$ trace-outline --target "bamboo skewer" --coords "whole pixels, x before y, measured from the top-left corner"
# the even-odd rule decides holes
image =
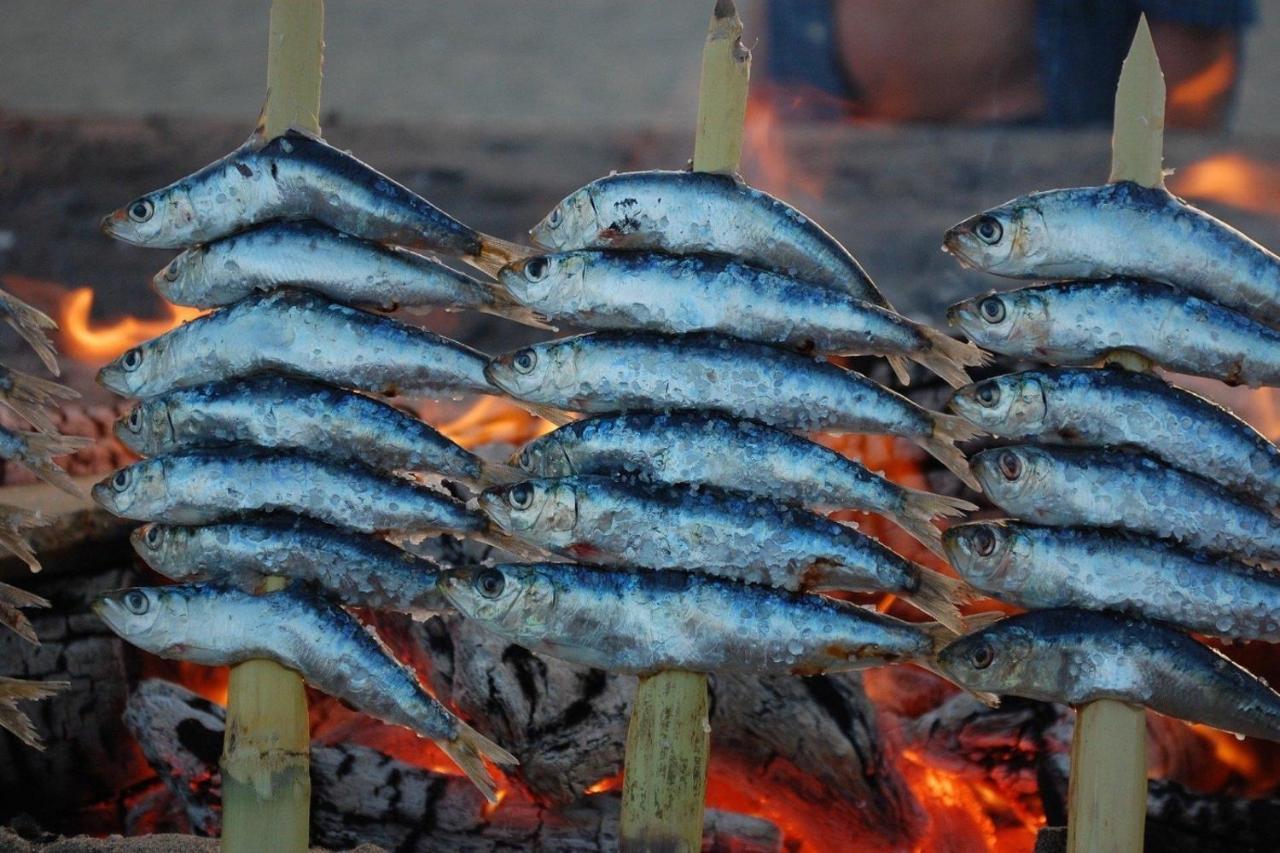
[[[680,671],[665,671],[640,680],[627,733],[621,821],[621,848],[625,851],[667,851],[689,853],[700,850],[710,742],[706,675]],[[741,42],[743,27],[732,0],[717,0],[703,51],[693,163],[694,170],[734,174],[739,168],[750,71],[750,52]]]
[[[226,731],[221,765],[223,782],[223,816],[222,849],[228,853],[255,851],[305,852],[309,846],[310,776],[309,759],[309,718],[303,682],[298,674],[271,661],[255,660],[233,667],[229,678]],[[323,53],[323,0],[273,0],[270,13],[268,61],[268,95],[263,117],[264,134],[268,139],[292,127],[319,135],[319,111]],[[264,592],[284,588],[284,578],[269,578],[264,585]]]
[[[1072,744],[1068,801],[1068,852],[1077,853],[1129,853],[1143,849],[1147,800],[1146,721],[1144,708],[1103,699],[1079,708]],[[1162,159],[1165,100],[1165,84],[1145,15],[1140,20],[1117,87],[1110,182],[1131,181],[1150,187],[1164,187]],[[1134,370],[1151,372],[1150,362],[1132,352],[1111,353],[1106,360]]]

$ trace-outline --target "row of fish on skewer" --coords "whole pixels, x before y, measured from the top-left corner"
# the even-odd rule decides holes
[[[904,378],[911,359],[959,385],[986,354],[895,314],[851,255],[799,212],[728,177],[671,172],[608,176],[567,198],[532,231],[545,256],[476,233],[353,158],[310,136],[293,132],[269,141],[259,137],[222,160],[107,217],[105,231],[137,245],[184,249],[153,281],[174,302],[217,310],[124,353],[99,374],[108,389],[142,399],[116,433],[146,458],[97,485],[94,498],[113,512],[148,523],[133,538],[147,563],[184,585],[122,591],[101,600],[96,609],[119,634],[152,652],[213,664],[269,656],[358,707],[436,739],[490,795],[494,789],[478,758],[513,759],[442,709],[338,604],[386,608],[424,616],[450,605],[537,650],[621,672],[684,669],[816,672],[930,658],[962,625],[956,605],[970,597],[965,586],[809,509],[852,507],[883,513],[937,551],[941,538],[932,521],[974,508],[964,501],[904,488],[796,434],[810,431],[873,432],[911,439],[968,479],[958,442],[976,432],[957,416],[935,413],[821,355],[885,354]],[[503,465],[483,461],[377,395],[432,396],[503,393],[563,425]],[[536,324],[569,323],[601,330],[494,357],[367,309],[479,309]],[[564,560],[463,568],[439,567],[388,542],[438,533],[482,539],[526,559],[541,554]],[[808,592],[860,589],[899,594],[940,621],[915,625]],[[496,285],[473,279],[412,250],[444,254],[496,275]],[[266,575],[285,575],[314,585],[250,596]],[[400,474],[431,472],[451,484],[443,491]]]

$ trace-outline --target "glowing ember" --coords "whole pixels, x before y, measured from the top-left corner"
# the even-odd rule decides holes
[[[83,361],[105,363],[137,344],[155,337],[204,313],[197,309],[178,307],[163,301],[165,316],[155,319],[142,319],[130,316],[108,324],[96,325],[91,322],[90,315],[94,300],[94,290],[90,287],[80,287],[60,296],[56,318],[61,330],[60,349],[72,357]]]

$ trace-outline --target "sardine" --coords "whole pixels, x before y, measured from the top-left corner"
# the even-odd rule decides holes
[[[1244,313],[1273,326],[1280,315],[1280,258],[1239,231],[1161,188],[1150,188],[1126,181],[1102,186],[1052,190],[1023,196],[963,221],[948,231],[943,246],[965,265],[1007,277],[1022,278],[1075,279],[1124,276],[1165,282]]]
[[[46,409],[80,397],[79,393],[70,387],[43,379],[0,365],[0,401],[25,420],[42,432],[57,433],[57,427]]]
[[[984,451],[974,456],[972,466],[990,500],[1011,515],[1045,525],[1111,527],[1171,539],[1192,547],[1262,561],[1280,561],[1280,519],[1267,508],[1200,477],[1170,467],[1150,457],[1134,453],[1109,450],[1085,450],[1023,445]]]
[[[82,496],[82,491],[67,473],[53,461],[53,457],[74,453],[95,443],[93,438],[52,433],[19,431],[0,426],[0,457],[26,467],[46,482],[73,495]]]
[[[613,571],[572,564],[520,564],[446,571],[440,588],[459,611],[505,639],[537,652],[577,664],[617,672],[644,675],[671,668],[698,672],[808,675],[930,659],[936,649],[955,636],[939,623],[914,624],[824,596],[796,594],[681,572]]]
[[[21,612],[21,608],[47,608],[51,606],[47,599],[0,581],[0,624],[15,632],[21,638],[33,644],[39,644],[38,637],[28,618]]]
[[[482,533],[487,527],[484,516],[454,499],[432,489],[355,462],[337,462],[301,453],[246,448],[241,450],[191,451],[145,459],[116,472],[93,487],[93,500],[113,514],[141,521],[158,521],[171,524],[207,524],[247,512],[286,511],[363,533],[403,531],[426,532]]]
[[[1233,489],[1245,491],[1273,506],[1280,505],[1280,450],[1259,432],[1227,410],[1198,395],[1151,376],[1120,369],[1067,369],[1030,370],[986,380],[958,390],[951,401],[951,409],[987,432],[1004,438],[1080,446],[1137,448],[1169,464]]]
[[[525,322],[531,319],[528,311],[504,298],[500,290],[414,252],[353,237],[312,221],[271,223],[209,243],[188,248],[152,278],[156,291],[175,304],[201,308],[223,307],[259,291],[270,291],[282,286],[294,286],[316,292],[340,303],[375,307],[382,310],[442,308],[476,310]]]
[[[1170,370],[1217,379],[1231,385],[1280,385],[1280,332],[1236,312],[1162,284],[1122,279],[1037,285],[978,297],[952,305],[947,317],[981,347],[1000,353],[1065,365],[1088,365],[1117,350],[1133,351]]]
[[[44,747],[28,716],[16,706],[18,701],[36,701],[51,696],[59,691],[70,687],[70,682],[25,680],[0,676],[0,728],[6,729],[28,746],[42,751]]]
[[[977,487],[955,442],[973,437],[978,432],[960,417],[929,411],[855,372],[784,349],[710,334],[678,336],[608,332],[552,340],[492,359],[484,373],[493,384],[518,399],[545,406],[596,413],[636,410],[706,409],[796,430],[890,434],[910,439],[938,459],[964,481]]]
[[[591,475],[552,479],[536,479],[488,489],[480,497],[480,507],[504,532],[567,558],[603,565],[703,571],[735,580],[792,590],[857,590],[897,594],[953,629],[960,624],[957,604],[969,599],[964,584],[907,560],[875,540],[850,527],[815,514],[753,496],[707,489],[652,486]]]
[[[8,325],[29,345],[49,371],[56,376],[60,375],[60,370],[55,349],[47,334],[49,331],[59,329],[57,323],[48,315],[5,291],[0,290],[0,314]]]
[[[333,147],[317,137],[291,129],[269,140],[257,132],[244,146],[188,176],[133,201],[102,219],[101,228],[110,237],[135,245],[154,248],[182,248],[216,240],[266,221],[310,219],[359,238],[454,256],[491,271],[523,255],[522,247],[484,235],[446,214],[415,193],[347,153]]]
[[[786,346],[802,351],[840,355],[899,355],[918,362],[956,387],[970,381],[963,367],[985,364],[988,356],[974,345],[960,342],[879,305],[797,279],[714,255],[673,256],[646,252],[580,251],[531,257],[511,264],[499,273],[499,281],[508,295],[546,321],[561,321],[596,330],[640,330],[664,333],[717,332],[746,340]]]
[[[489,464],[453,442],[415,416],[370,397],[309,381],[277,376],[266,376],[211,383],[172,391],[144,400],[115,424],[115,433],[126,446],[145,457],[187,450],[242,446],[302,450],[325,458],[360,461],[386,471],[429,471],[470,484],[513,480],[519,475],[505,466]]]
[[[1078,706],[1104,698],[1145,706],[1162,714],[1243,735],[1280,741],[1280,696],[1259,679],[1227,657],[1173,628],[1135,618],[1075,609],[1037,610],[1005,619],[960,639],[943,649],[937,663],[946,676],[965,688]]]
[[[379,394],[494,393],[484,376],[485,356],[476,350],[442,336],[388,318],[334,303],[304,291],[286,289],[249,297],[232,306],[201,317],[123,353],[99,372],[98,382],[122,396],[151,397],[181,387],[272,371]]]
[[[959,516],[978,507],[966,501],[904,487],[868,470],[865,466],[805,438],[752,421],[736,419],[713,413],[676,412],[667,414],[635,413],[596,416],[568,424],[527,444],[512,461],[529,474],[541,477],[565,477],[573,475],[624,475],[667,484],[696,483],[751,493],[785,503],[822,509],[852,508],[887,515],[937,554],[941,552],[940,534],[932,518]]]
[[[211,581],[235,586],[246,591],[258,591],[268,575],[310,582],[344,605],[407,613],[420,620],[449,609],[437,586],[440,567],[426,558],[415,556],[376,537],[357,534],[294,516],[238,520],[198,527],[146,524],[134,530],[130,538],[135,551],[152,569],[177,582]]]
[[[1160,539],[1099,529],[1041,527],[1014,520],[957,524],[944,533],[948,557],[964,579],[976,588],[1008,603],[1027,608],[1077,607],[1120,612],[1176,624],[1197,633],[1235,640],[1280,641],[1280,575],[1230,559],[1178,547]]]
[[[297,586],[257,596],[233,588],[205,585],[175,585],[162,587],[129,589],[103,595],[93,603],[93,611],[120,637],[153,655],[211,666],[233,665],[251,659],[267,659],[293,670],[314,687],[382,721],[409,729],[439,745],[491,801],[496,803],[496,787],[481,757],[499,764],[516,764],[515,758],[464,723],[426,692],[410,669],[394,659],[384,644],[346,611]]]

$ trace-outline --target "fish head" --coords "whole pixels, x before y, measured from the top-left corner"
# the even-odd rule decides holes
[[[976,345],[1002,353],[1033,353],[1045,342],[1049,329],[1048,305],[1043,295],[1031,287],[1002,293],[992,292],[953,304],[947,311],[948,323],[961,329]]]
[[[499,271],[498,278],[501,285],[517,302],[548,314],[553,312],[557,301],[580,291],[586,267],[586,259],[579,253],[553,253],[533,256],[515,261]]]
[[[573,338],[545,342],[495,357],[485,366],[485,375],[490,383],[518,399],[548,405],[563,405],[561,391],[578,385]]]
[[[1039,679],[1036,670],[1036,645],[1034,635],[1015,618],[1002,620],[980,630],[960,637],[949,644],[938,654],[937,665],[944,675],[963,688],[975,692],[1001,694],[1018,694]]]
[[[132,644],[154,654],[169,657],[178,656],[189,640],[188,633],[191,626],[188,598],[192,591],[190,587],[169,586],[165,587],[139,587],[106,593],[95,600],[91,608],[114,632]]]
[[[492,486],[481,494],[479,501],[480,507],[490,519],[506,532],[521,536],[531,536],[539,541],[552,541],[572,531],[577,523],[577,494],[572,484],[556,478],[535,478],[516,483]]]
[[[1027,500],[1045,492],[1046,483],[1052,476],[1052,459],[1040,448],[1030,444],[989,449],[976,454],[970,461],[972,471],[983,487],[983,491],[998,506],[1023,505]]]
[[[508,564],[452,570],[443,573],[440,580],[440,589],[447,599],[464,617],[502,628],[505,635],[517,639],[536,639],[542,627],[546,625],[555,606],[557,595],[556,587],[551,578],[536,565],[524,564]]]
[[[163,384],[169,344],[168,336],[171,332],[131,348],[101,368],[96,377],[99,384],[120,396],[132,397],[150,396],[142,392],[154,381],[159,379]]]
[[[574,191],[553,208],[529,233],[535,245],[554,251],[590,245],[600,229],[590,185]]]
[[[1035,375],[1014,373],[989,379],[962,387],[955,391],[949,403],[951,409],[966,420],[995,435],[1020,437],[1038,435],[1044,427],[1047,413],[1047,401],[1041,381]]]
[[[997,581],[1008,574],[1015,566],[1021,543],[1019,533],[1014,529],[1000,522],[979,521],[953,525],[943,532],[943,546],[949,561],[965,580],[984,591],[996,591],[1000,588]]]
[[[171,579],[180,582],[201,580],[205,577],[193,560],[187,557],[191,553],[192,533],[190,528],[154,523],[147,523],[133,530],[130,536],[131,544],[137,554],[150,568]]]
[[[943,250],[957,258],[962,265],[996,274],[1017,277],[1036,275],[1035,265],[1048,242],[1045,238],[1047,229],[1041,209],[1029,199],[1019,199],[991,209],[962,221],[947,231],[944,237]]]
[[[195,242],[192,236],[199,219],[189,188],[184,182],[178,182],[156,192],[140,197],[108,215],[101,221],[101,230],[109,236],[130,244],[149,247],[180,247]]]
[[[204,246],[197,245],[187,249],[173,259],[160,271],[154,275],[152,281],[153,287],[161,296],[178,305],[194,307],[205,307],[230,301],[224,293],[220,299],[210,299],[211,288],[209,284],[210,267],[206,262],[209,250]],[[246,284],[234,298],[242,297],[252,292],[252,288]],[[231,282],[219,282],[224,290]]]
[[[174,449],[175,441],[173,426],[166,401],[162,398],[152,398],[138,402],[129,412],[114,423],[114,432],[117,438],[128,447],[141,455],[148,456]]]
[[[538,438],[525,445],[512,459],[512,464],[532,475],[542,477],[567,477],[577,473],[571,456],[557,432],[552,432]]]
[[[95,485],[92,490],[92,498],[102,507],[117,516],[145,520],[155,507],[162,503],[166,492],[164,468],[162,459],[144,459],[118,471]]]

